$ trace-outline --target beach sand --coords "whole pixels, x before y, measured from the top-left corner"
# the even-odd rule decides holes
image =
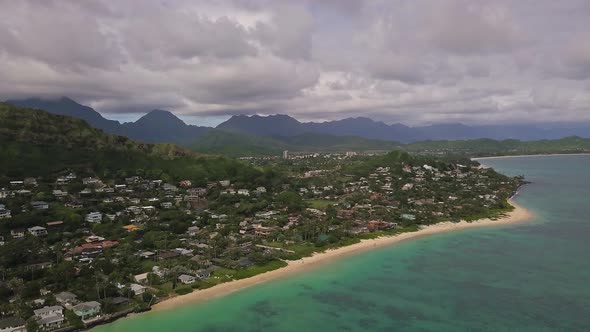
[[[295,261],[289,261],[286,267],[271,271],[248,278],[228,282],[203,290],[196,290],[189,294],[170,298],[153,306],[153,311],[170,310],[186,304],[200,302],[223,296],[254,285],[296,274],[334,261],[343,257],[355,254],[376,248],[392,245],[399,242],[414,238],[453,231],[455,230],[489,226],[502,225],[526,221],[533,218],[532,212],[516,204],[513,200],[509,200],[510,204],[514,206],[514,210],[502,217],[495,220],[489,219],[483,219],[471,222],[443,222],[425,227],[415,232],[402,233],[397,235],[382,237],[374,239],[364,240],[358,243],[320,253]]]

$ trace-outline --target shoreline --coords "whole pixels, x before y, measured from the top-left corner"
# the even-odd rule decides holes
[[[469,222],[463,221],[456,223],[448,221],[427,226],[417,231],[371,239],[361,240],[361,242],[315,254],[296,261],[287,261],[287,266],[251,277],[227,282],[202,290],[196,290],[189,294],[172,297],[152,306],[151,312],[159,312],[174,309],[184,305],[198,303],[225,296],[243,289],[257,285],[268,281],[275,280],[301,273],[322,265],[328,264],[342,258],[377,248],[387,247],[406,240],[431,235],[445,233],[457,230],[520,223],[531,219],[535,216],[531,211],[519,205],[511,198],[507,201],[515,208],[504,216],[495,220],[487,218]]]
[[[559,156],[586,156],[590,155],[590,153],[549,153],[547,154],[534,154],[512,155],[493,156],[483,157],[474,157],[470,159],[473,160],[483,160],[502,159],[515,158],[534,157],[538,157]]]

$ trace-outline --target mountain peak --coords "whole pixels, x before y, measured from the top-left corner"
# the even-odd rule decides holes
[[[165,124],[168,126],[182,126],[186,125],[182,120],[169,111],[156,109],[149,112],[136,121],[136,125],[137,124],[160,125]]]

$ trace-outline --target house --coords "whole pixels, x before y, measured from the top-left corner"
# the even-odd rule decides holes
[[[230,185],[230,180],[221,180],[223,181],[219,181],[219,185],[223,187],[229,187]]]
[[[152,256],[157,255],[153,252],[149,251],[145,251],[141,252],[137,255],[140,256],[142,258],[148,259],[149,258],[154,257]]]
[[[129,285],[129,288],[134,292],[135,296],[139,296],[145,293],[146,289],[146,287],[138,284],[133,283]],[[146,275],[147,277],[147,272]]]
[[[69,202],[63,205],[65,206],[65,207],[73,209],[79,209],[83,208],[83,204],[79,202],[73,201],[74,202]]]
[[[174,192],[178,191],[178,188],[175,186],[171,184],[165,183],[167,184],[162,185],[162,189],[167,192]]]
[[[196,276],[200,279],[205,279],[210,277],[212,270],[210,269],[201,269],[196,272]]]
[[[144,283],[148,281],[148,273],[143,273],[134,276],[134,280],[139,283]]]
[[[23,229],[14,229],[10,232],[13,239],[21,239],[25,237],[25,230]]]
[[[90,188],[87,188],[83,189],[81,192],[80,190],[80,194],[84,195],[88,195],[92,194],[92,190]]]
[[[188,249],[182,248],[175,248],[174,251],[175,251],[181,255],[184,256],[191,256],[193,252],[193,251]]]
[[[102,214],[99,212],[91,212],[87,214],[85,218],[86,222],[95,223],[100,223],[102,220]]]
[[[152,272],[157,276],[161,278],[165,277],[169,272],[169,270],[165,268],[162,268],[158,266],[154,266],[152,269]]]
[[[183,274],[178,277],[178,279],[179,281],[184,284],[189,284],[193,283],[197,280],[196,277],[190,275],[184,274]]]
[[[416,216],[412,214],[403,214],[402,213],[401,218],[405,220],[409,220],[411,221],[416,220]]]
[[[263,194],[267,192],[266,188],[261,186],[262,187],[258,187],[257,186],[256,191],[258,194]]]
[[[52,192],[55,197],[58,198],[64,197],[68,195],[67,191],[57,190],[53,190],[53,192]]]
[[[192,182],[189,180],[184,180],[179,182],[179,186],[184,187],[190,187],[192,186]]]
[[[139,230],[139,227],[136,225],[131,224],[129,225],[128,225],[121,227],[129,232],[131,232]]]
[[[26,322],[22,319],[18,317],[10,316],[6,316],[8,317],[4,317],[0,318],[0,332],[27,332],[26,327]]]
[[[37,180],[35,178],[29,177],[30,178],[25,178],[23,182],[25,186],[37,186]]]
[[[7,219],[11,218],[11,211],[6,209],[5,209],[4,205],[0,205],[0,219]]]
[[[114,305],[116,306],[121,305],[125,305],[129,303],[129,301],[127,298],[123,297],[115,297],[111,299],[110,298],[110,302]]]
[[[85,185],[97,185],[101,183],[101,180],[97,178],[92,177],[82,178],[82,183]]]
[[[159,253],[158,253],[156,257],[157,260],[164,260],[179,257],[180,255],[178,252],[174,251],[163,251]]]
[[[47,235],[47,230],[45,227],[37,226],[33,226],[35,227],[28,228],[28,232],[32,235],[36,237],[44,236]]]
[[[46,225],[49,228],[58,228],[62,226],[63,226],[64,222],[62,221],[53,221],[51,222],[47,222]]]
[[[85,320],[93,317],[99,315],[101,307],[100,303],[95,301],[88,301],[90,302],[86,302],[75,305],[72,309],[75,314],[83,320]]]
[[[161,207],[165,209],[169,209],[172,208],[172,203],[170,202],[162,202],[160,205]]]
[[[249,190],[245,189],[238,189],[237,194],[239,195],[248,196],[250,195]]]
[[[193,236],[197,235],[199,231],[199,227],[197,226],[190,226],[192,227],[188,227],[187,231],[187,235],[192,236]]]
[[[65,291],[57,294],[55,296],[56,301],[66,307],[66,308],[71,307],[79,302],[76,295],[70,292]]]
[[[40,309],[34,310],[34,314],[37,321],[37,325],[42,329],[53,329],[61,327],[64,322],[64,317],[63,313],[64,307],[57,305],[55,306],[46,306]]]
[[[49,208],[49,204],[43,201],[33,201],[31,204],[31,205],[34,209],[41,210],[46,210]]]

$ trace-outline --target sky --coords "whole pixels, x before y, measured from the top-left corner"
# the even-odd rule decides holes
[[[498,0],[482,1],[460,0],[152,0],[133,1],[0,0],[0,99],[35,97],[52,98],[67,96],[92,107],[110,119],[132,120],[153,109],[169,110],[192,123],[215,124],[235,114],[288,114],[302,121],[322,121],[362,116],[390,123],[399,122],[411,125],[459,122],[470,124],[553,122],[590,122],[590,0]]]

